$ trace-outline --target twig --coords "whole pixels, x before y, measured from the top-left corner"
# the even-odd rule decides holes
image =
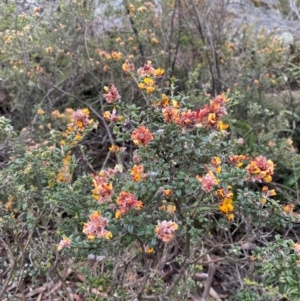
[[[208,299],[209,294],[213,279],[216,269],[215,265],[212,261],[211,263],[211,259],[209,255],[207,255],[207,257],[210,263],[209,262],[208,269],[208,277],[204,286],[205,286],[204,291],[202,295],[201,301],[207,301]]]

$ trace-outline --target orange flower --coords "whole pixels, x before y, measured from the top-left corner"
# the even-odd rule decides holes
[[[196,177],[198,180],[202,185],[202,189],[206,192],[211,192],[214,186],[218,184],[219,182],[219,181],[214,175],[212,171],[208,171],[206,175],[204,177],[196,176]]]
[[[229,189],[231,189],[231,186],[228,186],[228,189],[223,189],[225,188],[218,189],[215,193],[215,194],[220,200],[219,208],[222,213],[226,214],[227,219],[229,220],[233,220],[234,218],[233,209],[234,211],[233,200],[233,194]]]
[[[117,89],[114,84],[111,84],[110,90],[106,85],[104,88],[104,90],[108,93],[104,94],[103,95],[103,96],[108,103],[114,103],[118,101],[121,98]]]
[[[71,241],[68,237],[64,237],[59,243],[57,246],[57,251],[61,251],[64,248],[68,248],[70,247],[72,242]]]
[[[121,191],[116,201],[116,202],[119,206],[121,208],[117,210],[116,214],[116,218],[118,218],[129,210],[134,208],[139,210],[143,207],[143,203],[135,198],[133,194],[129,193],[130,192]]]
[[[119,152],[121,148],[119,146],[115,145],[111,145],[109,148],[109,151],[113,153],[115,152]]]
[[[270,160],[268,160],[263,156],[259,156],[252,160],[248,166],[246,168],[249,177],[248,178],[249,180],[261,182],[262,182],[263,179],[265,182],[271,182],[272,180],[272,176],[274,172],[274,167],[275,167],[274,163]]]
[[[131,138],[135,145],[141,146],[139,145],[145,146],[149,144],[153,139],[154,138],[152,134],[149,129],[148,129],[143,125],[137,129],[132,132]]]
[[[51,116],[53,119],[57,119],[61,117],[61,115],[59,111],[57,110],[55,110],[51,112]]]
[[[169,197],[170,196],[172,195],[172,190],[168,189],[164,190],[164,195]]]
[[[222,162],[221,159],[222,158],[217,157],[213,157],[212,161],[211,159],[211,164],[215,167],[219,166]]]
[[[126,59],[124,64],[122,66],[122,70],[128,73],[129,73],[135,70],[135,67],[133,63],[129,63],[128,59]]]
[[[122,56],[122,53],[120,52],[112,51],[111,56],[113,59],[117,61],[118,59],[119,61]]]
[[[163,108],[167,107],[170,103],[170,99],[169,98],[166,94],[162,94],[162,98],[159,102],[155,102],[154,105]]]
[[[178,119],[174,121],[182,127],[185,128],[194,128],[194,126],[198,123],[196,111],[193,111],[189,110],[187,111],[181,112]]]
[[[121,121],[122,119],[122,117],[117,115],[116,113],[116,109],[114,108],[111,114],[109,111],[105,111],[103,115],[104,119],[108,121],[115,122]]]
[[[284,213],[290,213],[291,214],[292,213],[295,206],[293,205],[295,204],[288,204],[286,205],[282,205],[282,207],[284,211]]]
[[[169,106],[165,108],[162,111],[165,122],[177,122],[179,118],[179,110],[173,107],[169,107]]]
[[[101,171],[99,175],[93,175],[93,184],[94,188],[92,191],[93,197],[100,203],[106,202],[110,201],[114,193],[113,190],[112,184],[108,182],[108,180],[111,175],[115,171],[111,171],[111,173],[107,172],[109,171],[105,171],[104,175],[101,175]]]
[[[217,129],[224,130],[229,127],[221,121],[220,118],[227,114],[226,107],[225,109],[224,105],[227,100],[224,94],[222,94],[211,100],[210,105],[204,105],[203,109],[199,109],[195,111],[189,110],[184,112],[180,112],[174,109],[179,106],[173,104],[173,108],[171,107],[165,107],[162,111],[166,122],[173,122],[179,124],[185,130],[186,128],[203,127],[207,127]]]
[[[214,113],[209,113],[208,118],[208,124],[210,124],[214,125],[216,122],[216,114]]]
[[[170,221],[165,221],[165,220],[161,222],[158,222],[158,224],[155,229],[156,236],[165,242],[169,242],[173,237],[174,235],[174,231],[178,229],[178,225],[174,222]]]
[[[83,131],[87,125],[90,125],[93,121],[94,120],[89,120],[89,114],[90,114],[88,109],[84,109],[82,110],[78,110],[73,113],[72,116],[73,123],[69,126],[71,126],[73,130],[78,131]]]
[[[56,183],[70,183],[72,179],[72,175],[69,168],[69,164],[71,160],[71,156],[69,153],[63,160],[63,165],[59,170],[56,181],[58,182]]]
[[[102,238],[110,239],[112,237],[112,233],[111,232],[106,230],[105,228],[108,224],[108,220],[105,218],[101,216],[100,212],[96,211],[94,211],[89,217],[90,221],[89,222],[84,224],[84,227],[82,232],[87,235],[88,240],[94,240],[95,237]]]
[[[131,171],[131,176],[132,174],[133,181],[138,182],[142,180],[142,177],[143,179],[146,175],[143,172],[143,167],[144,169],[143,165],[134,165]]]
[[[229,163],[230,163],[238,167],[242,167],[243,163],[242,161],[246,160],[247,158],[248,160],[248,155],[230,155],[228,158]]]

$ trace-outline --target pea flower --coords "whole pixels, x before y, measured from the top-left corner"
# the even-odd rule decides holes
[[[89,217],[90,221],[89,222],[84,224],[84,227],[82,232],[87,235],[88,240],[93,240],[96,238],[94,237],[110,239],[112,237],[112,233],[111,232],[106,230],[105,228],[108,224],[108,220],[105,218],[101,216],[100,212],[96,211],[94,211]]]
[[[271,182],[272,180],[272,176],[274,172],[274,169],[275,165],[271,160],[267,160],[264,156],[259,156],[252,160],[248,166],[246,168],[248,175],[248,179],[253,181],[254,183],[255,181],[262,182],[263,179],[266,182]]]
[[[119,206],[121,208],[117,210],[116,214],[116,218],[119,218],[124,214],[131,209],[135,208],[135,209],[139,210],[143,207],[143,203],[135,198],[135,196],[129,192],[121,191],[116,201],[116,202]]]
[[[70,247],[72,242],[71,241],[68,237],[64,237],[59,243],[57,246],[57,251],[61,251],[64,248],[68,248]]]
[[[130,62],[126,59],[124,64],[122,66],[123,71],[127,72],[128,73],[129,73],[135,70],[135,67],[133,63],[128,63]]]
[[[159,222],[155,229],[156,236],[164,242],[168,242],[172,239],[174,235],[174,231],[178,229],[178,225],[174,222],[170,221],[163,220],[165,221]]]
[[[104,94],[103,95],[103,96],[108,103],[113,103],[117,102],[120,98],[119,92],[118,91],[114,84],[111,84],[110,90],[106,85],[104,88],[104,90],[108,93]]]
[[[144,169],[143,165],[134,165],[132,169],[131,168],[131,173],[133,181],[135,182],[139,182],[147,175],[143,173],[143,169]]]
[[[141,126],[132,132],[131,139],[133,140],[134,144],[139,146],[140,145],[145,146],[149,144],[153,139],[154,138],[150,130],[143,125]]]
[[[202,189],[206,192],[210,192],[214,189],[212,188],[219,183],[219,181],[214,175],[212,171],[208,171],[206,175],[202,177],[201,178],[198,174],[196,177],[198,180],[202,185]]]

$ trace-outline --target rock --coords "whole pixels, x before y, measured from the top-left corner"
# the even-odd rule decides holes
[[[272,34],[282,40],[285,45],[292,45],[300,40],[300,22],[297,20],[286,20],[278,9],[278,1],[268,0],[252,0],[248,1],[243,1],[243,3],[234,2],[228,3],[226,8],[227,12],[226,25],[228,36],[233,36],[237,33],[238,29],[245,25],[252,28],[254,32],[262,32],[266,35]]]

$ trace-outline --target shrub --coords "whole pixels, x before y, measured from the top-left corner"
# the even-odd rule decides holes
[[[262,156],[251,158],[246,154],[236,153],[243,140],[231,141],[227,131],[228,126],[222,119],[227,116],[226,104],[230,103],[228,95],[223,94],[211,99],[208,105],[190,104],[187,98],[176,91],[176,79],[171,79],[167,94],[162,94],[158,84],[163,73],[163,69],[155,69],[150,62],[137,70],[127,60],[122,68],[129,73],[142,91],[146,105],[142,108],[125,103],[115,85],[105,88],[104,98],[110,103],[112,110],[105,112],[104,117],[113,125],[118,144],[110,146],[110,151],[118,155],[120,164],[90,175],[71,175],[77,163],[74,154],[83,135],[88,133],[94,126],[87,110],[67,110],[65,114],[55,111],[52,116],[60,126],[64,118],[68,122],[66,131],[46,130],[49,142],[25,148],[18,156],[14,155],[8,168],[1,173],[3,188],[8,199],[7,210],[11,210],[13,201],[17,200],[15,214],[6,214],[1,226],[8,234],[6,239],[14,239],[14,250],[7,248],[7,252],[20,255],[24,266],[29,253],[32,265],[37,268],[36,277],[41,273],[61,273],[64,265],[81,270],[81,279],[85,285],[78,285],[79,292],[86,295],[91,290],[98,299],[154,299],[160,296],[181,300],[201,293],[202,269],[209,269],[202,294],[206,297],[215,271],[222,272],[222,264],[227,264],[226,269],[231,275],[236,268],[241,277],[239,283],[229,275],[222,280],[229,286],[216,294],[226,295],[235,293],[244,286],[242,278],[246,271],[237,262],[242,261],[250,268],[253,264],[254,256],[250,250],[263,239],[267,231],[283,230],[289,225],[292,217],[274,198],[276,191],[268,187],[274,172],[274,163]],[[103,263],[102,274],[75,267],[87,258],[93,258]],[[35,242],[36,237],[45,245],[51,246],[43,255]],[[128,161],[122,160],[127,148],[133,148],[132,159]],[[26,279],[23,265],[18,267],[22,272],[18,279]],[[57,262],[65,256],[73,258],[71,262]],[[44,113],[41,109],[37,114],[43,123]],[[55,239],[59,253],[54,250]],[[24,247],[21,242],[26,238],[27,242]],[[14,178],[15,186],[9,185]],[[27,202],[18,203],[21,198]],[[11,268],[12,275],[17,271]],[[22,239],[18,234],[23,231]]]

